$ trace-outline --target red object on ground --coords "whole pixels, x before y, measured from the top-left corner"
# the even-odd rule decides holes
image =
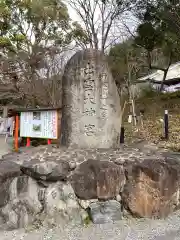
[[[48,146],[49,145],[51,144],[51,140],[49,138],[47,141]]]
[[[30,147],[31,143],[30,138],[27,138],[27,142],[26,147]]]

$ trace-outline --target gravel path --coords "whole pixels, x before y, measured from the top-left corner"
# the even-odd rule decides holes
[[[57,227],[49,230],[45,229],[40,229],[33,232],[26,232],[22,230],[7,232],[0,232],[0,240],[156,240],[175,240],[180,239],[180,210],[165,220],[153,220],[135,219],[123,220],[114,224],[94,225],[89,225],[88,227],[72,226],[72,225]]]

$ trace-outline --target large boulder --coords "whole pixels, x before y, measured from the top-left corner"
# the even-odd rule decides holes
[[[39,195],[39,188],[37,184],[34,180],[27,176],[18,176],[20,177],[15,177],[11,182],[6,190],[7,197],[5,198],[9,200],[5,203],[4,201],[4,206],[0,208],[0,216],[2,220],[3,218],[3,223],[2,227],[6,229],[12,229],[25,227],[29,224],[33,222],[36,217],[37,214],[41,212],[42,208],[38,195]]]
[[[69,183],[59,182],[52,184],[45,190],[44,195],[44,204],[43,202],[44,207],[44,211],[45,215],[49,218],[53,218],[56,222],[68,221],[72,221],[76,223],[83,223],[83,222],[88,216],[88,215],[85,210],[82,209],[78,203],[77,198],[72,187]]]
[[[62,88],[62,145],[71,146],[82,148],[107,148],[116,147],[119,145],[120,125],[119,118],[120,120],[120,100],[115,82],[112,76],[106,57],[99,51],[92,49],[89,49],[77,52],[69,61],[66,66],[63,78]]]
[[[61,161],[52,160],[54,159],[50,157],[49,159],[45,158],[42,162],[40,159],[33,159],[29,161],[25,162],[21,165],[21,171],[25,174],[37,180],[42,180],[54,182],[59,181],[63,181],[67,180],[67,178],[71,170],[72,170],[70,165],[67,161],[59,160]]]
[[[10,196],[9,195],[9,189],[10,185],[14,178],[19,176],[21,175],[20,166],[17,164],[11,161],[1,161],[0,164],[0,199],[0,207],[4,206],[9,200]]]
[[[124,173],[122,167],[108,161],[89,160],[80,164],[78,168],[75,170],[70,179],[72,185],[77,196],[81,199],[87,200],[90,199],[100,199],[104,200],[111,199],[117,196],[122,189],[124,185],[125,181],[125,178]]]
[[[172,159],[171,160],[155,159],[147,159],[142,162],[127,166],[126,167],[126,175],[127,179],[122,196],[122,200],[123,204],[132,214],[140,217],[157,218],[161,218],[165,217],[170,213],[174,211],[179,204],[179,193],[180,167],[180,163]]]
[[[4,161],[0,161],[0,183],[1,183],[6,180],[10,178],[13,178],[19,176],[21,174],[20,167],[19,165],[12,161],[8,161],[2,160]]]

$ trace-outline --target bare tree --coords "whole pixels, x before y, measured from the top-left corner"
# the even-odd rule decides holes
[[[103,52],[111,45],[115,43],[117,39],[119,39],[121,35],[118,31],[120,30],[119,25],[121,24],[120,20],[124,14],[128,12],[131,8],[133,4],[133,1],[125,0],[121,1],[115,0],[68,0],[69,5],[73,8],[80,19],[86,31],[90,45],[90,47],[99,50]]]
[[[64,70],[64,67],[67,61],[68,57],[66,53],[66,51],[63,52],[59,54],[51,55],[50,55],[45,59],[43,68],[39,70],[38,75],[38,80],[35,84],[34,86],[30,85],[31,89],[33,86],[33,91],[35,92],[35,96],[38,96],[38,104],[43,105],[55,107],[57,106],[61,106],[61,100],[62,78]]]
[[[1,58],[1,77],[0,82],[1,86],[7,86],[0,89],[0,99],[5,99],[6,97],[7,102],[13,100],[14,103],[17,98],[20,105],[36,107],[37,106],[51,106],[53,107],[61,105],[61,80],[63,73],[65,64],[67,60],[70,55],[69,49],[66,48],[61,51],[53,51],[53,48],[48,49],[44,48],[41,51],[37,49],[32,55],[20,53],[7,58]]]
[[[124,78],[124,82],[120,81],[118,86],[118,90],[120,98],[121,110],[122,108],[120,119],[121,124],[122,124],[124,112],[127,106],[128,107],[129,106],[130,107],[130,111],[132,115],[133,119],[132,123],[136,126],[137,124],[136,114],[135,105],[135,98],[133,88],[134,82],[136,78],[136,76],[139,71],[141,66],[140,64],[141,60],[136,56],[135,57],[134,53],[132,49],[129,49],[126,53],[126,57],[125,55],[127,67],[126,70],[126,75]]]

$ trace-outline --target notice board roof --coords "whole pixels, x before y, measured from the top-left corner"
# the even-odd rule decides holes
[[[57,111],[62,109],[59,107],[42,107],[38,108],[23,108],[15,109],[13,110],[20,113],[21,112],[35,112],[44,111],[48,111],[57,110]]]

